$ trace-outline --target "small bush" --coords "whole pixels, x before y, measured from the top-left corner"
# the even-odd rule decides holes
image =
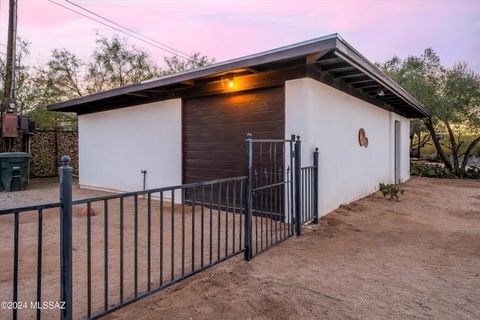
[[[480,167],[471,167],[464,171],[463,177],[469,179],[480,179]]]
[[[399,194],[403,194],[405,190],[400,189],[400,186],[395,184],[388,184],[380,183],[379,185],[379,189],[384,197],[388,197],[390,201],[397,200],[399,200]]]
[[[416,176],[426,177],[443,178],[457,178],[476,179],[480,179],[480,167],[471,167],[459,173],[458,175],[450,171],[446,168],[440,165],[435,164],[415,163],[411,163],[411,175]]]
[[[440,165],[435,164],[413,163],[411,165],[411,175],[416,176],[426,177],[445,178],[453,178],[457,177],[454,174],[444,167]]]

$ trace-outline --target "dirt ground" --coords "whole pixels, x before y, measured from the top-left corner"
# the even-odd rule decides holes
[[[247,262],[237,256],[166,289],[108,315],[107,319],[229,319],[249,318],[270,319],[480,319],[480,197],[480,181],[469,181],[414,178],[403,186],[405,193],[398,202],[388,202],[377,193],[336,210],[322,219],[320,225],[306,228],[304,236],[291,239]],[[44,299],[58,300],[58,216],[53,212],[44,216],[44,235],[49,239],[44,246]],[[103,230],[102,210],[100,205],[93,233],[93,285],[94,289],[93,304],[94,310],[101,310],[103,303]],[[11,300],[11,219],[3,217],[0,226],[0,300]],[[57,201],[58,190],[51,180],[37,181],[28,195],[16,193],[0,193],[0,207],[11,207],[37,202]],[[36,276],[36,249],[29,250],[20,246],[20,296],[27,300],[33,300]],[[74,251],[76,300],[85,302],[85,236],[74,237]],[[118,228],[112,226],[109,233],[110,277],[118,280],[118,240]],[[36,217],[21,217],[20,237],[26,239],[36,248]],[[74,223],[78,234],[85,234],[85,218],[75,208]],[[74,188],[74,199],[103,194],[102,193]],[[111,302],[119,296],[114,288],[115,281],[111,280],[110,298]],[[145,287],[145,264],[141,264],[141,288]],[[33,312],[21,312],[20,319],[33,317]],[[142,245],[139,254],[141,261],[145,261],[145,246]],[[85,310],[84,306],[74,311],[78,318]],[[0,310],[0,319],[9,318],[9,314]],[[45,312],[43,318],[50,318],[58,314]],[[141,229],[141,243],[145,242],[145,229]],[[131,295],[131,278],[125,284]],[[129,259],[127,273],[131,273],[132,264]],[[146,220],[140,219],[139,224],[143,226]],[[119,222],[109,219],[114,226]],[[158,263],[158,256],[151,263]],[[141,211],[145,207],[141,199]]]
[[[405,193],[399,202],[388,202],[377,193],[338,209],[324,218],[318,228],[313,228],[302,237],[289,240],[246,263],[241,258],[231,259],[174,286],[128,306],[108,316],[107,319],[237,319],[245,318],[268,319],[480,319],[480,181],[445,180],[422,178],[414,178],[404,185]]]

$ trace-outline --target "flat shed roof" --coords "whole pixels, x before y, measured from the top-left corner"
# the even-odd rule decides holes
[[[214,64],[200,68],[144,81],[139,83],[125,86],[50,105],[48,109],[53,111],[74,112],[81,114],[108,110],[176,97],[182,97],[182,92],[199,84],[203,84],[211,80],[218,81],[219,77],[229,72],[259,74],[301,66],[305,67],[305,76],[309,76],[313,73],[317,79],[328,79],[328,84],[368,101],[373,101],[380,107],[400,113],[410,117],[422,117],[429,116],[430,112],[419,102],[394,81],[388,77],[336,33],[326,36]],[[379,89],[383,91],[383,95],[377,95]],[[298,78],[303,74],[298,74],[294,76]]]

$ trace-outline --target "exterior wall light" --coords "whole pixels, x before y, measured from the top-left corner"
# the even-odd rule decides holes
[[[228,87],[230,88],[234,88],[235,84],[234,83],[234,75],[232,74],[227,74]]]
[[[377,91],[377,96],[382,97],[385,95],[384,91],[382,87],[379,87]]]

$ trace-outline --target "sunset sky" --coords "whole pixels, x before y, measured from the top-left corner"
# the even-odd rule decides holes
[[[71,0],[89,9],[140,33],[184,52],[199,51],[220,61],[245,55],[337,32],[369,59],[373,61],[383,61],[395,55],[402,57],[420,54],[424,48],[431,47],[438,51],[444,64],[450,65],[457,61],[467,61],[474,70],[480,73],[480,1],[278,1],[218,1],[106,0]],[[96,32],[109,36],[117,32],[45,0],[18,0],[18,35],[31,43],[31,62],[45,62],[53,48],[67,48],[86,59],[92,51]],[[0,0],[0,34],[1,52],[5,51],[7,28],[8,0]],[[156,62],[161,62],[166,52],[131,38],[132,43],[149,51]],[[81,11],[64,0],[52,0],[77,10]]]

